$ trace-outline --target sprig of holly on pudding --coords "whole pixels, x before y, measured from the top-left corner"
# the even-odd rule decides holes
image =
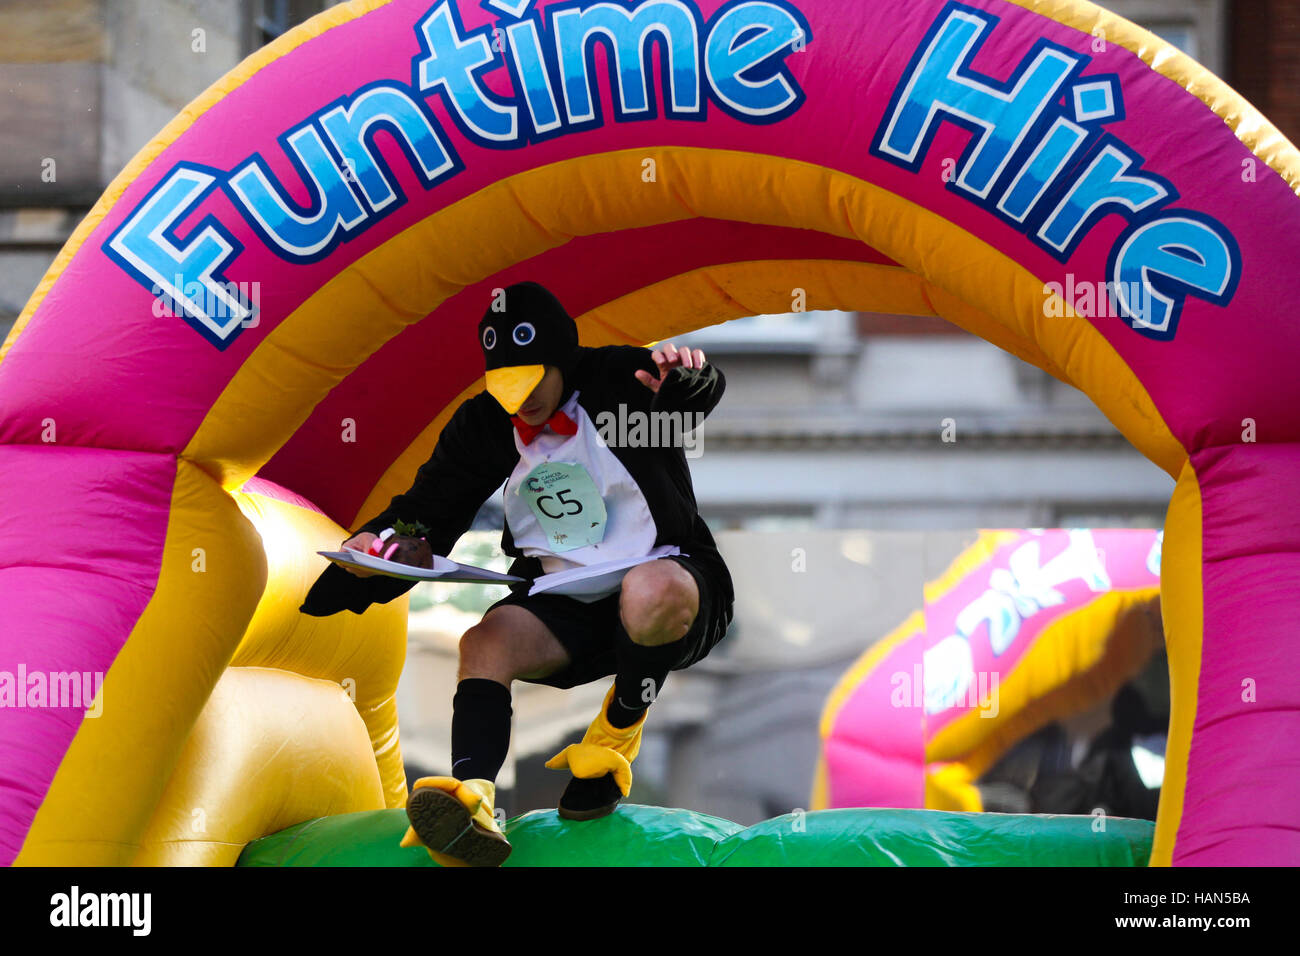
[[[427,540],[429,530],[423,523],[396,521],[392,528],[386,529],[379,534],[377,540],[370,545],[369,554],[398,563],[428,569],[433,567],[432,549]]]

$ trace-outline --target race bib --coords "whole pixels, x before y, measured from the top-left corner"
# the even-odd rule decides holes
[[[542,462],[531,470],[519,485],[518,492],[526,501],[546,535],[550,550],[556,554],[599,543],[603,538],[606,527],[606,511],[605,504],[585,467],[578,462]]]

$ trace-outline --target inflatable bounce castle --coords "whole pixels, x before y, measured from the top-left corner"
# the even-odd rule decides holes
[[[938,579],[925,584],[923,605],[889,633],[872,642],[831,691],[821,720],[822,751],[814,784],[812,808],[887,807],[979,811],[985,809],[977,781],[1017,743],[1050,723],[1102,704],[1149,662],[1159,644],[1159,571],[1163,536],[1153,530],[983,531]]]
[[[1173,694],[1166,777],[1149,859],[1152,864],[1260,864],[1300,862],[1294,770],[1300,759],[1300,508],[1300,326],[1290,314],[1300,220],[1300,155],[1270,123],[1222,82],[1160,39],[1083,0],[623,0],[354,0],[331,8],[251,56],[187,107],[116,178],[62,250],[0,351],[0,862],[25,864],[230,863],[251,841],[285,830],[399,814],[405,795],[393,693],[403,663],[405,602],[317,621],[296,612],[325,548],[407,486],[456,404],[483,388],[474,325],[495,288],[540,279],[572,309],[587,345],[651,342],[737,317],[806,307],[940,316],[1084,391],[1133,444],[1177,481],[1165,528],[1161,599]],[[840,818],[809,820],[801,834],[843,851],[854,826]],[[703,822],[710,863],[733,834]],[[913,841],[930,860],[942,841],[938,824]],[[979,824],[1027,834],[1035,822],[1013,818]]]

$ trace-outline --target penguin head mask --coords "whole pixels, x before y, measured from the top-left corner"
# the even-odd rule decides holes
[[[542,286],[533,282],[522,282],[507,287],[488,309],[479,323],[478,334],[485,361],[486,389],[510,415],[515,414],[544,376],[546,366],[557,366],[566,376],[578,355],[578,337],[576,324],[555,296]]]

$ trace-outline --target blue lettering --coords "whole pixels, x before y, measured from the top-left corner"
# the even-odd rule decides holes
[[[686,0],[570,0],[530,13],[530,1],[482,3],[502,14],[497,24],[466,31],[456,4],[439,0],[415,24],[420,52],[411,59],[411,86],[391,80],[375,81],[321,108],[278,138],[287,160],[301,178],[301,188],[291,188],[256,151],[229,172],[179,162],[103,246],[108,256],[222,349],[244,328],[254,327],[257,310],[237,284],[224,281],[223,272],[244,250],[212,215],[181,239],[174,230],[218,186],[274,254],[293,262],[319,261],[402,205],[407,198],[379,140],[381,130],[405,156],[421,186],[428,190],[464,169],[427,100],[440,96],[451,119],[468,138],[488,148],[513,148],[599,123],[595,66],[602,48],[610,68],[615,120],[653,119],[659,102],[652,84],[656,64],[662,79],[662,109],[667,116],[704,120],[709,98],[725,112],[749,123],[770,123],[789,115],[805,100],[785,58],[812,40],[806,17],[783,0],[726,0],[707,24],[697,5]],[[483,75],[498,66],[508,70],[514,93],[506,97],[488,88]]]
[[[336,107],[320,116],[320,124],[331,143],[342,158],[351,178],[359,184],[372,210],[382,211],[397,198],[395,182],[371,143],[372,131],[382,127],[390,130],[421,172],[426,188],[436,182],[439,177],[454,169],[454,162],[438,131],[420,108],[401,87],[381,85],[369,89],[354,98],[350,105]]]
[[[243,296],[229,291],[222,271],[243,251],[232,235],[210,216],[184,241],[175,235],[175,228],[218,183],[220,173],[181,163],[150,193],[105,243],[104,250],[137,281],[155,294],[164,294],[172,304],[171,308],[220,349],[225,349],[243,322],[252,318],[254,311]]]
[[[485,141],[501,143],[517,139],[517,111],[514,106],[494,103],[479,84],[476,74],[499,63],[499,56],[492,50],[486,35],[488,27],[464,35],[457,10],[444,0],[420,21],[417,28],[422,35],[423,54],[413,62],[414,86],[419,92],[434,91],[441,94],[459,122],[469,135]]]
[[[311,206],[302,212],[273,180],[263,159],[256,155],[232,172],[227,187],[246,218],[281,255],[289,259],[310,261],[328,253],[342,237],[365,221],[367,214],[350,188],[343,172],[328,152],[316,128],[309,125],[297,129],[282,141],[295,166],[303,176],[313,197]]]
[[[971,63],[999,19],[954,0],[948,2],[915,53],[895,91],[870,149],[873,155],[916,173],[943,122],[951,122],[973,133],[951,188],[1020,229],[1061,262],[1068,262],[1083,239],[1106,216],[1115,212],[1127,220],[1127,229],[1112,249],[1099,314],[1110,304],[1141,333],[1155,338],[1173,337],[1181,309],[1189,295],[1221,306],[1229,303],[1241,274],[1240,250],[1229,232],[1209,215],[1167,208],[1179,195],[1170,182],[1143,168],[1143,157],[1102,127],[1125,117],[1120,81],[1116,74],[1080,75],[1091,60],[1040,39],[1005,85],[973,71]]]
[[[1088,134],[1087,130],[1061,116],[1055,122],[1048,134],[1032,153],[1029,159],[1012,181],[997,208],[1014,221],[1023,222],[1031,210],[1048,190],[1049,186],[1071,160]]]
[[[1118,308],[1130,318],[1135,329],[1151,338],[1172,339],[1186,296],[1191,295],[1222,306],[1232,298],[1240,271],[1240,252],[1234,240],[1219,224],[1208,218],[1188,213],[1173,215],[1140,225],[1121,241],[1112,257],[1111,271]],[[1141,288],[1145,295],[1134,296],[1128,291]]]
[[[544,61],[541,42],[536,25],[532,20],[509,25],[506,29],[517,82],[521,86],[535,132],[541,134],[552,132],[560,127],[561,120]]]
[[[778,118],[796,108],[802,101],[802,95],[781,60],[796,43],[806,44],[811,38],[811,31],[806,21],[780,6],[766,3],[742,3],[720,13],[710,26],[705,55],[705,68],[712,90],[724,105],[744,117]],[[761,79],[744,77],[779,54],[783,55],[775,61],[779,68],[774,74]]]
[[[960,163],[955,186],[977,198],[985,199],[1011,158],[1067,79],[1083,65],[1079,57],[1040,41],[1032,61],[1020,67],[1018,79],[1003,87],[969,69],[971,60],[997,18],[955,5],[913,62],[871,151],[913,170],[918,169],[941,122],[947,119],[972,129],[975,134]]]
[[[1171,191],[1148,175],[1126,175],[1136,163],[1117,146],[1109,143],[1102,148],[1089,166],[1068,191],[1038,231],[1039,238],[1053,249],[1066,256],[1072,253],[1088,227],[1109,210],[1116,208],[1134,215],[1156,203],[1171,197]]]
[[[639,4],[634,12],[611,3],[598,3],[584,9],[562,9],[552,13],[551,27],[559,64],[564,103],[571,124],[581,124],[597,120],[593,99],[593,77],[589,76],[587,51],[592,40],[601,36],[612,46],[618,103],[614,106],[617,114],[647,113],[650,109],[646,51],[657,35],[666,46],[668,55],[666,109],[669,114],[695,113],[700,109],[699,26],[693,13],[679,0],[657,0]]]

